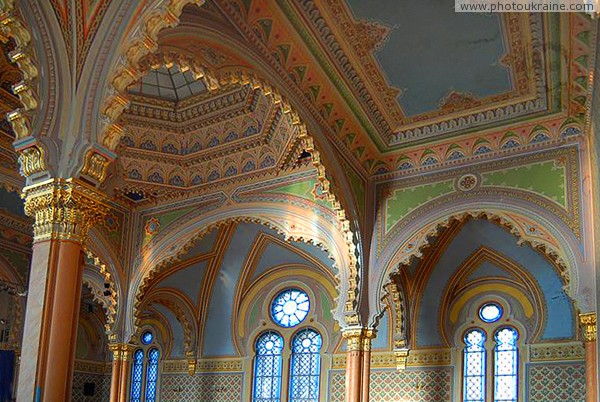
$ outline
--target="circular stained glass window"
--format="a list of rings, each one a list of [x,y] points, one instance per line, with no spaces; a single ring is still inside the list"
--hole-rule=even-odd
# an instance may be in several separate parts
[[[287,289],[277,295],[272,304],[271,311],[272,319],[280,326],[288,328],[296,326],[305,319],[310,308],[310,303],[308,295],[303,291],[296,289]]]
[[[153,342],[153,333],[150,331],[145,331],[142,335],[141,340],[143,344],[147,345]]]
[[[481,320],[488,323],[492,323],[498,321],[502,316],[502,308],[498,304],[494,303],[487,303],[480,308],[479,313]]]

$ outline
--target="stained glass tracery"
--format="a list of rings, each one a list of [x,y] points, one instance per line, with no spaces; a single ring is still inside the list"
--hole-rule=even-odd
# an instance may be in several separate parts
[[[154,344],[155,339],[152,331],[144,331],[140,338],[142,346],[134,352],[131,381],[130,388],[131,402],[156,402],[157,397],[160,351]]]
[[[310,329],[304,329],[297,333],[293,339],[292,346],[291,372],[290,383],[290,402],[302,401],[303,402],[317,402],[319,398],[320,353],[322,345],[322,338],[320,334],[314,330]]]
[[[146,395],[145,402],[155,402],[156,400],[157,383],[158,373],[159,350],[157,348],[153,348],[148,351],[148,361],[146,379]]]
[[[303,321],[306,317],[310,308],[310,303],[308,295],[304,292],[298,289],[287,289],[280,293],[274,300],[271,307],[271,315],[274,322],[283,327],[288,328],[296,326]]]
[[[518,351],[517,347],[518,333],[514,328],[506,327],[496,331],[495,336],[496,344],[494,350],[495,357],[494,378],[494,402],[516,402],[518,390]]]
[[[464,402],[485,402],[485,390],[486,386],[485,375],[486,362],[485,339],[485,335],[481,329],[472,329],[466,333],[464,340],[466,346],[463,351],[464,359],[463,388]]]
[[[142,349],[137,349],[134,354],[133,359],[132,375],[131,384],[131,402],[140,402],[142,393],[142,385],[143,367],[144,353]]]
[[[279,402],[281,395],[281,375],[282,359],[281,355],[283,347],[283,338],[276,332],[270,331],[261,335],[256,342],[256,352],[254,368],[254,375],[253,398],[253,402]]]

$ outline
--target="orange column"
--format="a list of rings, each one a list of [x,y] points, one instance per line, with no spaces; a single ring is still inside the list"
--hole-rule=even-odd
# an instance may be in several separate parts
[[[346,402],[360,402],[361,397],[362,359],[362,346],[361,344],[363,328],[352,328],[344,330],[343,336],[347,341],[346,377],[345,379],[346,393]]]
[[[83,262],[82,244],[89,227],[104,215],[105,207],[97,202],[96,197],[91,197],[96,191],[72,180],[53,179],[24,188],[25,212],[35,218],[34,228],[34,240],[24,333],[28,348],[23,348],[19,373],[17,396],[20,401],[64,402],[71,399],[71,392],[82,282]]]
[[[122,351],[122,360],[120,376],[119,395],[118,402],[128,402],[128,382],[131,370],[131,363],[132,359],[133,347],[127,344],[123,344],[121,349]]]
[[[597,328],[596,313],[588,313],[584,314],[580,314],[580,323],[583,330],[585,350],[586,380],[586,402],[597,402],[598,376],[597,355]]]
[[[109,347],[111,351],[113,356],[111,376],[110,402],[118,402],[120,381],[122,364],[122,359],[121,344],[110,344]]]
[[[361,378],[362,402],[369,402],[370,382],[370,375],[371,353],[371,341],[375,338],[376,334],[375,330],[371,329],[365,329],[363,334],[362,345],[362,373]]]

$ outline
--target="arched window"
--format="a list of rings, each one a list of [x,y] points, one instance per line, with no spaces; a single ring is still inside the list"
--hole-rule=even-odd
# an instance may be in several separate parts
[[[156,398],[158,371],[158,364],[160,352],[157,348],[153,348],[148,351],[148,362],[146,380],[146,402],[155,402]]]
[[[144,353],[142,349],[137,349],[134,354],[133,363],[132,373],[131,388],[131,402],[141,402],[142,388],[143,365],[144,363]]]
[[[504,312],[501,306],[494,302],[489,302],[480,307],[478,313],[479,327],[468,330],[464,337],[463,362],[463,402],[485,402],[491,400],[495,402],[518,402],[518,370],[519,364],[518,345],[519,333],[515,328],[504,325],[500,322]],[[493,353],[493,361],[487,360],[487,355]],[[486,338],[486,333],[494,335],[492,339]]]
[[[317,402],[319,399],[320,357],[320,351],[322,344],[322,339],[320,334],[312,329],[303,329],[296,334],[293,339],[292,345],[291,371],[289,397],[290,402],[301,401],[312,401]]]
[[[485,335],[483,331],[479,329],[472,329],[466,333],[464,338],[465,346],[463,353],[464,357],[464,374],[463,372],[464,383],[463,388],[464,402],[485,402],[485,395],[486,383],[485,378],[486,362],[485,339]]]
[[[302,327],[302,323],[315,321],[310,317],[311,300],[306,292],[298,288],[287,288],[276,293],[268,307],[268,312],[274,329],[264,331],[257,337],[254,345],[255,353],[253,380],[253,402],[278,402],[283,399],[289,402],[318,402],[320,398],[320,380],[321,350],[323,346],[323,337],[316,329],[307,327]]]
[[[495,336],[494,359],[495,362],[494,373],[494,400],[498,402],[517,402],[518,380],[518,351],[517,347],[518,333],[514,328],[508,327],[497,329]]]
[[[276,402],[280,400],[281,390],[281,375],[282,361],[283,337],[274,331],[270,331],[262,334],[257,340],[255,349],[256,351],[254,370],[253,401],[258,402],[264,401],[267,402]]]
[[[141,347],[135,350],[133,357],[133,361],[130,390],[131,402],[156,402],[157,397],[158,375],[158,367],[160,356],[160,352],[155,343],[155,339],[154,334],[148,330],[142,333],[141,340]],[[142,394],[145,397],[142,399]]]

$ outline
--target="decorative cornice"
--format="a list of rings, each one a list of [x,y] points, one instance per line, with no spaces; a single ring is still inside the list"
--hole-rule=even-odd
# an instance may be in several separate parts
[[[71,179],[50,179],[41,183],[25,187],[21,197],[25,199],[25,213],[29,216],[35,218],[34,229],[34,242],[51,239],[71,240],[82,243],[85,241],[89,229],[104,218],[109,208],[104,202],[105,196],[93,188],[79,181]]]
[[[243,366],[242,359],[238,358],[216,359],[200,359],[196,360],[188,358],[187,359],[169,360],[164,361],[163,366],[163,372],[168,373],[187,373],[191,375],[197,372],[199,373],[222,372],[238,372],[243,371]],[[190,364],[192,360],[195,362],[195,368],[194,373],[190,373]]]
[[[581,360],[585,360],[585,348],[578,342],[577,343],[557,344],[532,344],[529,348],[529,356],[531,361],[560,361]]]
[[[447,366],[451,364],[451,356],[452,352],[448,349],[433,350],[410,350],[406,349],[406,358],[403,350],[380,352],[371,352],[371,368],[394,368],[398,369],[399,358],[401,363],[404,364],[404,358],[406,367]],[[333,356],[333,369],[340,369],[345,368],[346,364],[346,354],[337,354]],[[399,352],[397,356],[396,352]]]
[[[579,321],[583,331],[583,335],[585,342],[595,342],[597,339],[597,320],[595,311],[589,313],[579,314]]]
[[[74,371],[86,373],[101,374],[107,374],[111,372],[112,368],[110,362],[105,362],[82,360],[75,360],[74,365]]]

